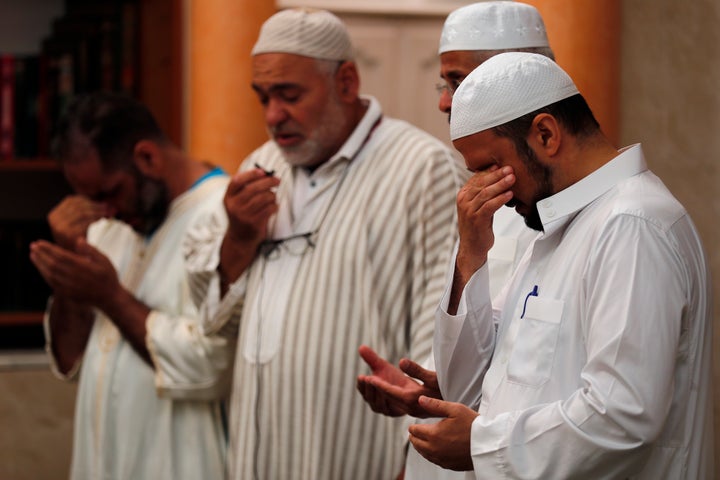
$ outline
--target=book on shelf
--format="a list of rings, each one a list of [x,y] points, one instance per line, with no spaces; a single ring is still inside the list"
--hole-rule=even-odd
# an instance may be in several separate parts
[[[0,160],[9,160],[14,156],[15,118],[15,105],[14,101],[15,93],[15,56],[10,54],[2,54],[0,57]]]
[[[98,2],[85,0],[67,0],[65,13],[52,21],[50,33],[42,41],[37,55],[17,55],[0,51],[0,160],[47,158],[50,154],[50,145],[56,124],[72,97],[77,93],[101,90],[124,92],[135,97],[139,91],[137,76],[139,35],[138,20],[138,0],[119,0]]]
[[[15,89],[14,102],[15,108],[14,121],[15,125],[14,154],[15,158],[36,158],[38,154],[38,134],[39,68],[39,57],[35,55],[27,55],[15,57]]]

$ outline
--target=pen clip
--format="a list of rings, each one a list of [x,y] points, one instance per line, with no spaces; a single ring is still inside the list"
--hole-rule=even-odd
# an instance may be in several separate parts
[[[525,299],[522,313],[520,319],[524,318],[528,301],[530,296],[538,296],[538,287],[539,286],[535,285],[530,293],[528,293]]]

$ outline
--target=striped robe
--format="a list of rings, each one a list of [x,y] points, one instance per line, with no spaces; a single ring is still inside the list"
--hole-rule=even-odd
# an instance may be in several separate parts
[[[243,353],[243,345],[255,343],[248,332],[249,305],[261,289],[273,291],[274,285],[262,285],[263,258],[260,254],[248,271],[235,283],[221,302],[217,303],[217,251],[226,223],[217,217],[191,230],[186,246],[194,297],[204,298],[205,332],[239,336],[231,405],[229,461],[230,479],[391,479],[402,469],[407,434],[401,420],[372,413],[355,388],[356,375],[369,372],[356,350],[364,343],[395,364],[402,357],[423,360],[430,354],[434,314],[444,288],[446,272],[456,236],[455,199],[463,169],[446,145],[402,120],[383,118],[364,146],[356,142],[357,156],[349,165],[348,173],[328,208],[313,249],[302,255],[288,300],[279,349],[267,362],[259,364]],[[292,185],[293,172],[274,143],[269,141],[248,157],[240,169],[251,168],[256,163],[276,172],[283,185]],[[360,127],[363,139],[381,111],[374,100]],[[281,209],[291,192],[281,187],[277,193]]]

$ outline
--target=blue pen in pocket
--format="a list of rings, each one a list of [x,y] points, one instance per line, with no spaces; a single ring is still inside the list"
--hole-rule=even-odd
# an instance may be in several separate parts
[[[525,299],[522,313],[520,319],[524,318],[524,317],[526,310],[528,299],[529,301],[530,296],[538,296],[538,287],[539,286],[535,285],[530,293],[528,293]]]

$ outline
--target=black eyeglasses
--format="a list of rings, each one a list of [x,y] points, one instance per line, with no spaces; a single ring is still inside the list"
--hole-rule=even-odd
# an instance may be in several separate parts
[[[260,252],[266,259],[271,260],[279,258],[282,249],[291,255],[296,256],[301,256],[316,246],[316,241],[318,230],[313,231],[297,234],[282,238],[265,240],[259,245]]]

